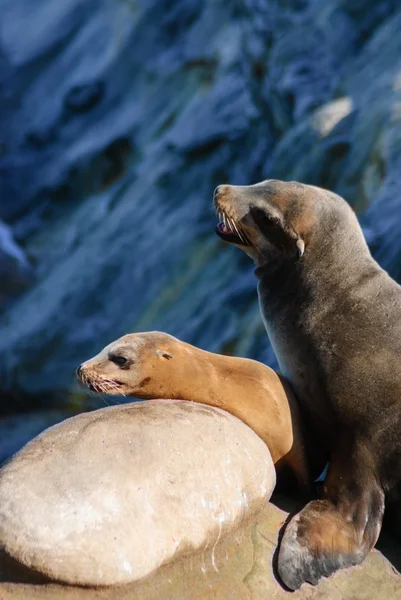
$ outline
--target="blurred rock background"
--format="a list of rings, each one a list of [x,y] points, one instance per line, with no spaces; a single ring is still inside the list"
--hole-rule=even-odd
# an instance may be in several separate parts
[[[259,316],[252,264],[239,250],[226,246],[214,235],[213,188],[220,183],[250,184],[266,178],[294,179],[331,188],[345,197],[358,213],[374,256],[394,278],[401,280],[401,6],[396,0],[65,0],[0,0],[0,461],[43,428],[72,413],[103,404],[78,388],[73,377],[76,367],[110,341],[127,332],[160,329],[205,349],[253,357],[275,366],[275,361]]]

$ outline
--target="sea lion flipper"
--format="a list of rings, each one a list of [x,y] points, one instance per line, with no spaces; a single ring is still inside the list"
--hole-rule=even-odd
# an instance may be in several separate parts
[[[337,530],[328,535],[324,531],[324,527],[319,527],[323,531],[316,532],[316,520],[320,511],[323,501],[318,500],[310,503],[290,521],[285,530],[280,547],[278,559],[278,574],[285,585],[292,590],[297,589],[306,581],[312,584],[317,584],[321,577],[328,576],[340,568],[357,564],[363,557],[358,560],[352,551],[348,552],[341,544],[344,540],[337,539],[339,532],[342,539],[341,531]],[[326,511],[333,511],[334,507],[329,505]],[[315,503],[320,507],[316,511]],[[344,538],[348,537],[346,533]]]
[[[337,570],[361,563],[376,542],[381,526],[384,507],[384,494],[378,489],[367,502],[367,498],[362,496],[357,508],[354,500],[352,516],[345,506],[336,506],[328,500],[315,500],[311,502],[289,522],[285,530],[280,547],[278,558],[278,574],[285,585],[292,590],[298,589],[305,581],[316,585],[321,577],[328,577]]]

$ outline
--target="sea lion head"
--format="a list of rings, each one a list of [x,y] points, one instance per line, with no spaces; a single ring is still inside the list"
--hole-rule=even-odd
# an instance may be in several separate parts
[[[174,346],[177,341],[174,337],[162,332],[139,333],[127,334],[108,345],[97,355],[81,364],[76,372],[78,380],[93,391],[106,394],[130,396],[145,398],[154,398],[156,394],[157,381],[168,381],[170,370],[167,365],[174,357]]]
[[[286,182],[275,180],[267,180],[257,184],[248,186],[221,185],[216,188],[214,195],[214,207],[221,220],[216,229],[216,233],[225,241],[239,247],[247,253],[258,266],[264,266],[271,262],[294,260],[300,259],[309,248],[327,245],[328,238],[340,231],[343,224],[351,224],[354,232],[359,229],[356,218],[347,203],[339,196],[324,189],[295,182]]]

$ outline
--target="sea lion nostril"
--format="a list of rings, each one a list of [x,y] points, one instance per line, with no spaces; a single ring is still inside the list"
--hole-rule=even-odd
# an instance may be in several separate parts
[[[219,186],[215,188],[213,196],[214,199],[217,199],[220,194],[220,191],[219,190],[221,186]]]
[[[80,365],[76,370],[76,377],[79,379],[81,379],[82,375],[82,365]]]
[[[229,186],[225,185],[221,185],[217,186],[214,192],[214,197],[215,199],[224,194]]]

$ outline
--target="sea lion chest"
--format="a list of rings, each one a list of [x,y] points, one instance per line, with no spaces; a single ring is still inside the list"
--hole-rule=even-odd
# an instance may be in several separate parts
[[[330,438],[336,439],[336,410],[332,403],[330,394],[329,375],[326,371],[326,366],[335,359],[337,350],[334,344],[328,347],[324,341],[313,339],[302,321],[302,316],[295,302],[291,306],[287,303],[280,307],[268,302],[268,295],[263,293],[263,288],[259,282],[258,290],[260,307],[263,321],[282,373],[289,382],[297,397],[304,412],[324,446],[330,445]]]

